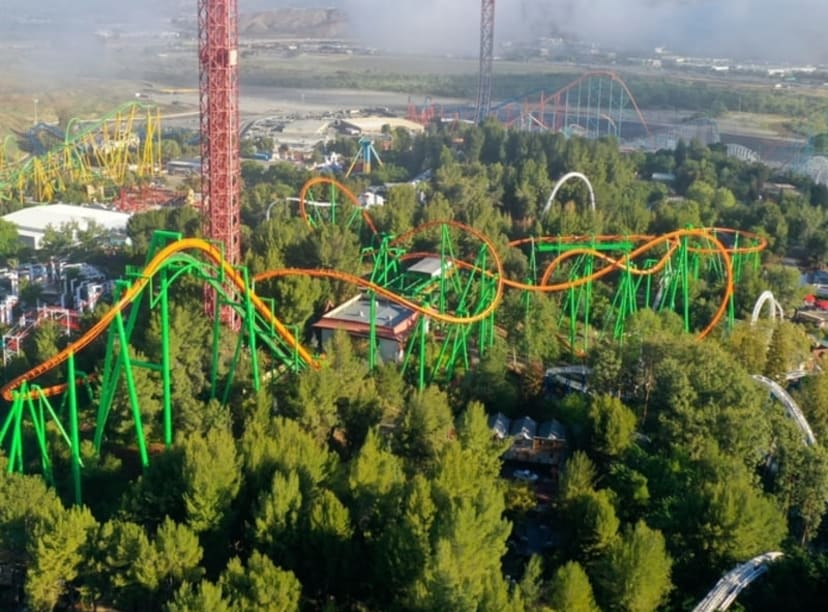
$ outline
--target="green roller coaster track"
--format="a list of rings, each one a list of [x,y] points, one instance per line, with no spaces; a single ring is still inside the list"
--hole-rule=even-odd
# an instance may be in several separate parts
[[[408,338],[400,366],[421,389],[430,382],[451,380],[484,356],[495,340],[496,310],[506,288],[526,294],[526,317],[531,316],[531,296],[538,292],[558,292],[561,296],[560,325],[572,348],[581,340],[584,351],[589,347],[590,330],[598,322],[608,337],[623,339],[625,318],[640,308],[679,309],[686,329],[701,329],[704,323],[690,321],[690,288],[697,278],[717,279],[724,287],[721,307],[698,336],[703,337],[720,321],[733,318],[732,285],[737,270],[755,259],[764,244],[755,237],[730,231],[727,248],[712,230],[681,230],[661,236],[539,238],[512,242],[511,247],[525,250],[531,274],[526,283],[506,279],[498,250],[488,238],[457,222],[433,222],[400,236],[374,236],[375,247],[363,249],[364,277],[328,270],[285,269],[265,272],[252,277],[244,267],[232,267],[224,261],[220,248],[170,232],[156,232],[144,268],[128,268],[124,279],[117,283],[116,302],[96,324],[59,354],[7,383],[1,391],[8,408],[0,427],[0,444],[7,449],[9,471],[23,471],[37,463],[47,480],[54,481],[50,444],[65,444],[69,451],[75,501],[81,502],[81,439],[79,411],[95,416],[92,439],[96,453],[101,454],[106,428],[118,390],[125,388],[134,427],[134,436],[141,464],[146,467],[150,460],[135,377],[137,368],[159,373],[164,446],[174,443],[170,345],[170,289],[183,278],[215,288],[220,298],[217,306],[230,305],[242,321],[226,376],[219,375],[222,334],[230,333],[214,315],[211,334],[210,397],[227,405],[241,355],[246,352],[252,366],[251,389],[261,389],[266,366],[270,376],[324,366],[322,362],[300,345],[297,330],[288,329],[275,315],[278,305],[257,294],[256,283],[292,275],[303,275],[352,283],[369,300],[368,357],[371,369],[379,363],[377,307],[381,301],[393,302],[418,318]],[[160,358],[154,362],[138,359],[130,349],[141,309],[155,311],[160,320]],[[99,374],[77,372],[74,358],[97,337],[106,338],[105,356]],[[617,287],[608,309],[598,317],[592,304],[597,284]],[[42,375],[64,366],[66,384],[42,387]],[[428,260],[432,274],[414,273],[414,264]]]

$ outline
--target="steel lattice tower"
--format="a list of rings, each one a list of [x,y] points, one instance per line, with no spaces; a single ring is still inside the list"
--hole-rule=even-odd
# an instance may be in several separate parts
[[[202,170],[202,206],[205,234],[211,240],[223,245],[226,260],[236,266],[240,261],[240,185],[238,87],[238,15],[237,0],[198,0],[200,92],[200,119]],[[205,310],[211,317],[214,312],[216,293],[208,289],[205,294]],[[221,318],[228,322],[233,320],[233,312],[223,308]]]
[[[481,0],[480,52],[480,63],[479,84],[475,115],[475,124],[483,121],[489,114],[490,109],[493,71],[494,25],[495,17],[495,0]]]

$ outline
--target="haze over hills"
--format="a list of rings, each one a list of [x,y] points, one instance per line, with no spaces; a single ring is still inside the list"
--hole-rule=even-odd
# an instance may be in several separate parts
[[[351,33],[347,17],[343,12],[337,9],[307,9],[286,8],[282,9],[240,14],[239,25],[239,32],[241,37],[248,36],[253,37],[263,35],[274,36],[318,38],[333,38],[347,36]]]
[[[683,0],[497,0],[496,43],[560,36],[575,38],[621,52],[651,52],[655,46],[664,46],[678,53],[714,57],[819,63],[828,63],[828,45],[824,41],[820,25],[828,21],[828,3],[819,0]],[[239,0],[241,36],[349,37],[358,39],[363,45],[390,51],[448,53],[474,56],[479,42],[480,0],[292,0]],[[192,33],[196,22],[196,3],[192,0],[149,0],[139,3],[114,3],[103,0],[43,0],[39,4],[25,0],[0,0],[0,41],[44,41],[55,50],[80,57],[86,42],[77,38],[104,29],[131,32],[185,29]]]

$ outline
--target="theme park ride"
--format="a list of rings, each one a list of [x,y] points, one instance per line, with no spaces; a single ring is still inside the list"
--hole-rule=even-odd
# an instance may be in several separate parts
[[[537,91],[504,101],[492,109],[493,114],[506,125],[532,130],[550,131],[590,138],[613,136],[618,139],[650,136],[650,130],[631,91],[618,74],[604,70],[588,71],[554,93]]]
[[[479,123],[489,116],[490,111],[493,73],[494,43],[495,9],[495,0],[481,0],[479,72],[478,93],[475,108],[474,122]]]
[[[529,131],[546,131],[594,139],[605,137],[614,137],[620,142],[649,143],[653,135],[630,89],[617,73],[603,70],[585,72],[566,85],[549,92],[538,89],[491,105],[484,117],[491,115],[507,127]],[[437,118],[471,118],[461,109],[449,109],[437,107],[428,100],[420,109],[410,103],[407,116],[411,120],[426,124]]]
[[[373,140],[366,137],[361,137],[358,142],[359,147],[344,177],[349,177],[356,168],[360,166],[360,172],[366,175],[370,174],[372,170],[372,160],[376,160],[377,164],[381,166],[383,165],[382,161],[374,146]]]
[[[202,196],[205,235],[223,246],[227,260],[232,265],[240,264],[241,250],[240,242],[241,216],[241,177],[239,153],[240,125],[239,113],[238,32],[238,13],[237,0],[198,0],[200,129]],[[218,293],[205,286],[205,311],[208,316],[218,316],[238,329],[239,320],[233,318],[232,310],[226,307],[216,312]]]
[[[169,310],[178,280],[193,279],[215,291],[217,308],[227,309],[240,324],[238,333],[214,317],[211,339],[210,396],[227,404],[233,384],[246,382],[254,391],[281,374],[319,368],[324,363],[300,342],[301,333],[278,320],[279,305],[266,293],[269,285],[289,276],[314,277],[351,285],[363,304],[348,322],[367,343],[371,366],[380,361],[377,345],[398,322],[405,322],[405,331],[392,339],[401,345],[400,362],[407,377],[421,386],[433,381],[451,381],[488,353],[497,332],[497,311],[505,291],[519,291],[526,301],[525,317],[532,317],[532,296],[542,293],[558,295],[560,309],[559,327],[543,333],[567,335],[571,346],[584,348],[601,336],[624,340],[624,320],[639,309],[675,309],[682,315],[686,329],[702,338],[733,315],[733,284],[738,277],[737,266],[746,265],[765,245],[758,237],[733,230],[685,229],[658,236],[576,236],[527,238],[512,242],[508,248],[520,249],[530,262],[528,278],[512,279],[505,274],[500,253],[490,239],[471,228],[451,221],[432,222],[398,236],[376,235],[350,197],[342,197],[321,216],[314,217],[315,207],[299,209],[311,232],[323,223],[349,224],[367,239],[359,275],[330,269],[279,269],[251,276],[244,267],[229,263],[220,244],[158,232],[144,268],[128,268],[112,307],[101,319],[52,358],[13,378],[0,391],[9,408],[0,427],[0,443],[6,448],[9,471],[31,470],[36,464],[47,478],[53,478],[55,444],[68,446],[76,498],[80,501],[82,431],[89,430],[96,451],[101,453],[116,392],[125,387],[134,423],[136,445],[142,465],[149,463],[140,399],[134,382],[137,368],[155,372],[160,389],[164,445],[173,444]],[[131,344],[141,314],[159,318],[161,333],[157,362],[136,359]],[[694,320],[690,306],[697,280],[718,279],[720,305],[709,321]],[[79,372],[75,359],[98,338],[106,339],[104,361],[91,372]],[[250,381],[233,380],[243,353],[253,368]],[[229,366],[218,352],[222,337],[229,337],[235,346]],[[314,187],[329,189],[336,187],[328,178],[315,180]]]
[[[0,198],[22,201],[28,198],[40,202],[51,202],[55,196],[72,184],[119,187],[125,183],[129,171],[138,176],[152,176],[160,168],[160,116],[158,107],[130,101],[97,120],[72,119],[63,131],[52,125],[38,124],[22,135],[30,151],[29,155],[15,162],[8,159],[8,143],[4,142],[3,151],[0,155]]]
[[[712,612],[728,610],[740,593],[754,581],[768,571],[770,565],[784,555],[780,551],[771,551],[757,556],[737,566],[723,575],[722,577],[701,602],[694,608],[692,612]]]

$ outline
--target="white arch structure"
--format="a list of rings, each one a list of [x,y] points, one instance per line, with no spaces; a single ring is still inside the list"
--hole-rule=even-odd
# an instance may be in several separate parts
[[[553,189],[542,212],[542,215],[547,214],[560,188],[569,180],[575,178],[582,180],[586,184],[589,191],[590,199],[590,206],[592,211],[596,211],[595,197],[593,188],[588,178],[584,174],[577,172],[569,172],[560,178]]]
[[[759,154],[753,150],[740,144],[730,143],[726,145],[726,151],[728,156],[733,157],[741,161],[750,162],[757,162],[761,161]]]
[[[732,570],[724,575],[702,601],[694,608],[692,612],[713,612],[721,610],[727,610],[742,590],[768,570],[768,565],[784,554],[776,551],[762,554],[744,563],[737,566]]]
[[[824,185],[828,185],[828,158],[821,155],[810,157],[805,163],[803,169],[806,174],[815,182]]]
[[[755,324],[758,320],[762,309],[766,303],[770,303],[770,311],[771,319],[784,319],[784,311],[780,303],[775,298],[772,292],[767,290],[760,295],[755,304],[752,312],[751,321],[751,325]]]
[[[812,430],[800,408],[789,394],[776,382],[762,375],[750,375],[754,380],[767,388],[783,405],[786,411],[803,433],[807,445],[812,446],[816,444],[816,440]]]

